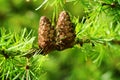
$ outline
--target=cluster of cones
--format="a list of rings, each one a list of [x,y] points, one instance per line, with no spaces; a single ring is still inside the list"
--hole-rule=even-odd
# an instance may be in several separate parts
[[[40,20],[38,32],[38,43],[39,47],[43,50],[43,54],[46,54],[50,52],[51,51],[56,49],[57,50],[63,50],[67,48],[69,48],[73,46],[75,41],[74,42],[75,38],[75,35],[74,28],[70,19],[70,18],[69,14],[65,11],[62,11],[59,15],[56,27],[55,28],[51,26],[51,22],[50,21],[47,17],[43,16],[40,18]]]

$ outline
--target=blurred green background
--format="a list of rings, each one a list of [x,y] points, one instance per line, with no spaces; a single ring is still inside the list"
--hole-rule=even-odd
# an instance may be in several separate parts
[[[35,9],[39,7],[44,1],[45,0],[0,0],[0,6],[1,4],[0,11],[0,27],[4,27],[8,28],[12,30],[15,30],[16,32],[22,30],[20,29],[26,27],[28,29],[32,29],[36,30],[38,29],[39,21],[40,17],[44,15],[45,16],[46,16],[51,19],[53,17],[54,7],[55,6],[47,5],[43,5],[40,9],[36,10]],[[78,5],[73,5],[73,2],[67,2],[65,5],[67,11],[68,11],[73,15],[82,17],[83,13],[83,10],[80,3],[76,4]],[[55,0],[51,0],[47,1],[50,2],[47,4],[53,4],[51,3]],[[62,9],[58,8],[61,9],[58,11],[62,11]]]

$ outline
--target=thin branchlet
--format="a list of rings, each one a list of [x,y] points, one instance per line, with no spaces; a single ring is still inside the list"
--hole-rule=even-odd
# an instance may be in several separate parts
[[[5,50],[1,50],[1,54],[7,59],[10,57],[6,52],[5,54]]]

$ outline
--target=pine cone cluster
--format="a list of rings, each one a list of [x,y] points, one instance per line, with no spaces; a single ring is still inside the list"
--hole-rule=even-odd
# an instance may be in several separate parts
[[[74,43],[75,35],[73,26],[71,21],[70,18],[69,14],[65,11],[62,11],[59,16],[57,23],[56,28],[53,28],[51,25],[51,23],[47,17],[43,16],[40,18],[39,28],[38,33],[38,43],[39,47],[43,49],[43,54],[46,54],[51,51],[55,49],[56,48],[58,50],[64,50],[64,49],[72,47]]]

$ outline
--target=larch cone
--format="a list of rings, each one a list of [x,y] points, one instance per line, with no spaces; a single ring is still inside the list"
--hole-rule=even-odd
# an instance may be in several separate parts
[[[65,11],[62,11],[59,15],[58,22],[57,20],[56,33],[56,46],[58,50],[64,50],[64,49],[72,47],[74,44],[75,38],[75,34],[73,25],[70,19],[70,18],[69,14]]]
[[[51,23],[47,17],[43,16],[40,18],[38,33],[38,41],[39,49],[40,47],[43,51],[42,52],[43,54],[47,54],[48,53],[54,49],[54,43],[55,45],[54,40],[54,29],[51,25]]]

